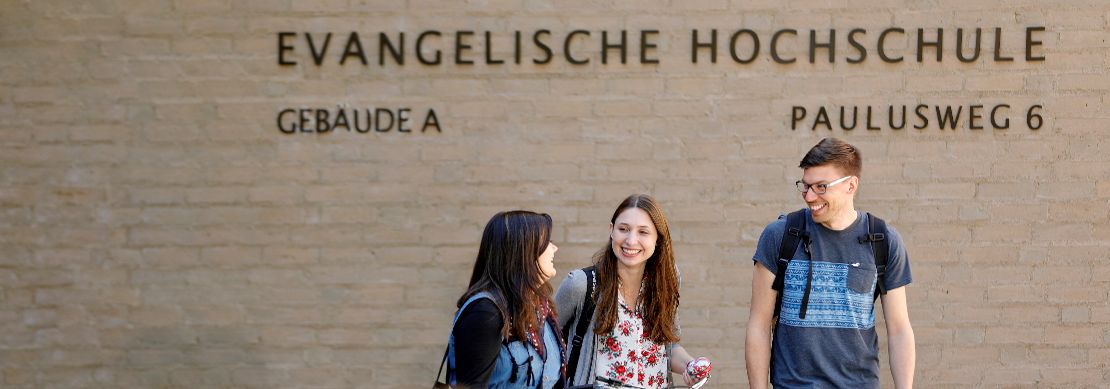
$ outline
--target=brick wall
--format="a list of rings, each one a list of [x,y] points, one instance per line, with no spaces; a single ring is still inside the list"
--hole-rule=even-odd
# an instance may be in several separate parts
[[[1110,338],[1107,334],[1110,230],[1110,101],[1110,12],[1101,0],[1076,0],[1048,6],[1036,1],[692,1],[436,1],[0,0],[0,388],[392,388],[429,386],[442,353],[456,298],[464,289],[483,224],[496,211],[520,208],[550,213],[555,220],[557,283],[604,244],[607,218],[618,201],[630,193],[647,192],[664,202],[684,280],[681,316],[685,348],[715,361],[715,387],[746,387],[742,346],[750,296],[751,257],[761,229],[778,215],[803,205],[793,188],[799,157],[822,137],[838,136],[863,148],[866,163],[857,206],[891,221],[907,240],[916,282],[907,291],[918,344],[916,384],[923,388],[1069,388],[1110,386]],[[434,108],[443,130],[282,134],[275,120],[281,110],[344,106],[351,108],[410,108],[413,128]],[[760,36],[760,54],[752,64],[739,64],[729,55],[729,36],[743,28]],[[956,28],[964,28],[966,54],[974,28],[984,29],[979,60],[963,64],[955,52]],[[628,30],[628,63],[620,64],[617,49],[601,64],[601,31],[613,38]],[[379,32],[396,42],[406,32],[404,65],[387,56],[379,66]],[[819,47],[813,64],[808,61],[809,30],[822,42],[836,29],[835,63]],[[434,29],[423,58],[442,52],[442,65],[421,65],[412,45],[420,32]],[[352,56],[338,64],[350,31],[360,32],[369,65]],[[963,106],[956,129],[939,129],[933,108]],[[894,26],[906,31],[887,37],[887,54],[906,58],[902,63],[884,63],[875,50],[879,33]],[[470,30],[469,65],[455,65],[454,39],[458,30]],[[304,32],[321,44],[327,31],[335,33],[322,65],[315,65]],[[929,42],[943,28],[942,61],[929,46],[916,62],[917,28]],[[909,124],[899,131],[886,125],[888,105],[909,107]],[[659,64],[640,63],[640,30],[659,29],[649,53]],[[798,62],[778,65],[769,53],[771,35],[784,28],[798,31],[783,37],[777,52]],[[991,129],[987,113],[998,104],[1008,104],[1009,130]],[[717,62],[706,47],[691,59],[693,29],[703,43],[718,29]],[[1025,28],[1040,26],[1035,54],[1047,60],[1025,61]],[[861,107],[858,127],[844,131],[839,124],[839,107]],[[296,32],[288,41],[294,66],[278,66],[279,32]],[[583,66],[566,61],[561,41],[573,30],[588,30],[569,46]],[[846,34],[857,27],[869,57],[860,64]],[[554,56],[548,65],[530,38],[541,28]],[[1026,129],[1026,108],[1042,104],[1043,128]],[[928,104],[929,127],[913,130],[915,105]],[[982,130],[970,129],[968,109],[983,104]],[[523,32],[522,64],[513,63],[514,30]],[[879,130],[864,129],[863,109],[873,105]],[[484,31],[493,33],[491,55],[505,64],[485,62]],[[1003,29],[999,54],[1014,61],[994,61],[995,27]],[[791,131],[794,106],[805,107],[808,116]],[[810,129],[823,106],[832,124]],[[745,35],[736,46],[742,56],[752,52]]]

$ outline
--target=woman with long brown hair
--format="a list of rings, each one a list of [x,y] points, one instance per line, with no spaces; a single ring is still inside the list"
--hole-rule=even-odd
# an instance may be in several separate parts
[[[660,205],[649,194],[631,195],[620,203],[611,219],[609,243],[594,255],[595,265],[569,273],[556,294],[555,299],[564,337],[568,342],[567,374],[570,385],[591,385],[599,383],[612,387],[663,388],[670,384],[670,372],[682,373],[687,386],[708,374],[709,362],[703,358],[695,359],[679,344],[680,334],[677,317],[679,302],[679,275],[676,268],[668,223]]]
[[[549,215],[523,211],[497,213],[486,225],[468,289],[457,302],[458,309],[449,340],[446,360],[448,385],[457,388],[541,388],[565,387],[564,345],[555,320],[555,307],[551,298],[553,289],[548,281],[555,273],[553,258],[557,248],[551,241],[552,220]]]

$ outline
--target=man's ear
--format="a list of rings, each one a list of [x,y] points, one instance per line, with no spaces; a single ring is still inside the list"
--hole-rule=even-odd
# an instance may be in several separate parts
[[[858,189],[859,177],[857,176],[853,176],[853,177],[849,179],[847,183],[849,184],[848,193],[849,194],[853,194],[853,196]]]

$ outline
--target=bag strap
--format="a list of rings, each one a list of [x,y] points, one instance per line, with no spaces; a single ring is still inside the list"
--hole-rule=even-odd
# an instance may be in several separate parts
[[[887,290],[884,279],[886,266],[889,254],[889,239],[887,239],[887,225],[883,220],[867,212],[868,224],[868,234],[859,238],[860,244],[871,243],[877,272],[877,281],[874,298],[877,299],[882,295],[886,294]]]
[[[463,304],[456,313],[452,322],[452,331],[459,318],[465,309],[473,302],[483,298],[490,298],[489,295],[484,292],[479,292],[472,296],[466,301]],[[440,368],[437,372],[436,380],[433,386],[433,389],[450,389],[449,385],[440,381],[440,376],[442,375],[445,364],[450,348],[450,344],[447,345],[444,353]]]
[[[566,374],[568,381],[572,381],[575,375],[583,347],[582,346],[583,339],[592,320],[596,305],[593,294],[597,272],[597,266],[592,266],[582,269],[586,276],[586,291],[584,299],[582,312],[578,320],[573,337],[569,339],[570,343],[568,346],[570,353],[566,367]]]
[[[445,350],[441,363],[441,365],[437,371],[437,374],[435,382],[432,389],[450,389],[448,385],[440,381],[440,377],[442,374],[448,354],[449,345]]]
[[[773,283],[772,288],[777,291],[776,302],[773,318],[777,318],[780,314],[787,267],[797,250],[805,232],[805,209],[792,212],[787,215],[787,225],[781,241],[779,253],[777,261],[777,269],[775,279]]]

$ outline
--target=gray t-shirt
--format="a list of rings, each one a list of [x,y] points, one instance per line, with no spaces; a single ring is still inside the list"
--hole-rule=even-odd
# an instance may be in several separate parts
[[[874,326],[874,293],[877,275],[871,243],[859,243],[858,238],[867,234],[867,215],[857,212],[857,220],[846,229],[837,232],[814,222],[806,209],[806,230],[813,236],[809,254],[800,246],[787,267],[781,311],[772,343],[771,382],[776,389],[794,389],[879,388],[878,338]],[[892,226],[888,225],[889,254],[884,277],[888,291],[913,282],[906,251],[900,236]],[[784,216],[765,227],[753,259],[773,273],[777,272],[777,259],[787,220]],[[805,319],[798,318],[808,279],[810,292]],[[813,275],[808,277],[812,254]]]

